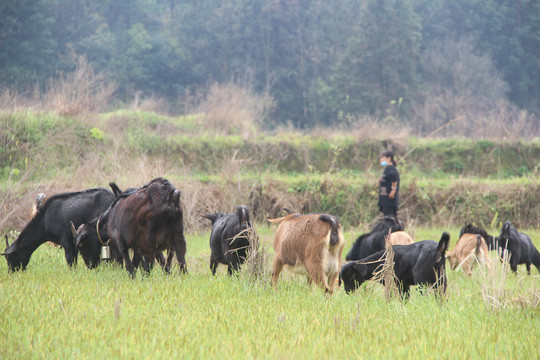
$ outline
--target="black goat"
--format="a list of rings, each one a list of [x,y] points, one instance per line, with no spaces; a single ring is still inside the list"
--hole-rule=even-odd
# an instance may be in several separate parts
[[[385,248],[385,238],[390,230],[391,233],[404,230],[403,225],[398,219],[392,216],[385,216],[382,220],[375,225],[370,233],[364,234],[358,237],[346,257],[346,261],[360,260]]]
[[[107,227],[107,232],[112,241],[115,241],[118,248],[123,257],[126,270],[134,277],[134,271],[140,259],[144,257],[143,268],[148,274],[153,266],[157,251],[169,250],[168,256],[164,267],[165,271],[169,272],[173,256],[175,252],[182,273],[186,273],[187,269],[185,257],[186,245],[183,228],[183,214],[180,200],[181,192],[174,187],[168,180],[161,178],[156,178],[146,185],[129,194],[122,194],[114,200],[109,210],[109,217]],[[134,257],[132,263],[128,251],[129,247],[134,250]]]
[[[219,263],[228,265],[228,274],[232,275],[233,271],[238,271],[241,264],[245,262],[249,245],[249,238],[246,230],[252,227],[250,220],[248,209],[244,206],[238,206],[235,213],[230,214],[228,213],[198,214],[210,220],[212,224],[212,230],[210,236],[210,245],[211,249],[210,266],[213,275],[215,275]]]
[[[72,222],[71,227],[76,249],[79,250],[84,261],[88,268],[92,269],[98,266],[101,261],[100,255],[102,245],[106,244],[110,246],[110,251],[111,259],[115,260],[118,264],[123,264],[123,259],[114,241],[109,241],[108,228],[108,223],[110,208],[109,208],[101,214],[87,223],[82,224],[76,229]],[[135,192],[138,188],[130,188],[123,191],[113,182],[108,183],[116,199],[123,199]]]
[[[70,222],[73,222],[76,226],[88,222],[106,210],[114,199],[114,194],[105,189],[99,188],[82,191],[58,194],[47,199],[44,203],[40,205],[36,214],[24,228],[16,241],[9,246],[6,241],[7,248],[4,253],[10,270],[14,271],[18,269],[25,270],[32,254],[43,242],[50,241],[60,245],[64,248],[66,260],[69,266],[76,265],[78,253],[72,235]]]
[[[517,272],[517,265],[525,263],[528,275],[530,275],[531,265],[533,263],[540,272],[540,253],[538,252],[529,236],[520,232],[514,227],[511,226],[509,222],[505,222],[501,230],[498,243],[499,251],[501,255],[504,250],[508,250],[510,257],[509,261],[510,267],[513,272]]]
[[[399,290],[403,297],[407,296],[411,285],[428,285],[435,284],[436,288],[442,286],[443,293],[446,289],[445,256],[449,243],[450,235],[444,231],[439,242],[431,240],[426,240],[407,245],[396,245],[392,246],[394,254],[394,268],[395,276]],[[340,274],[340,283],[342,282],[347,293],[356,290],[364,281],[372,279],[374,275],[384,263],[386,259],[386,254],[384,249],[359,261],[349,262],[342,267]]]

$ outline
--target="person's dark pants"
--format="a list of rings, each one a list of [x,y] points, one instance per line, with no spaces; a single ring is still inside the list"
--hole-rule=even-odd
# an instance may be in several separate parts
[[[380,207],[380,211],[382,212],[384,216],[392,216],[397,217],[397,210],[395,206],[382,206],[384,207]]]

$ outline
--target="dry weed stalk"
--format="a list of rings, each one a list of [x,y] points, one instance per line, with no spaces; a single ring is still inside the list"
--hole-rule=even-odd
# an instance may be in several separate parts
[[[383,255],[384,263],[374,272],[373,281],[376,282],[380,282],[384,284],[384,295],[387,302],[388,302],[394,297],[398,296],[399,292],[397,282],[398,279],[395,277],[394,266],[394,253],[393,248],[390,242],[391,229],[388,233],[385,237],[385,251]]]
[[[435,294],[435,296],[439,303],[440,304],[444,303],[447,299],[447,290],[446,292],[447,285],[446,268],[445,266],[440,268],[440,272],[438,275],[435,271],[436,280],[434,284],[429,288],[429,291],[433,291]]]
[[[264,243],[256,232],[254,228],[248,228],[236,236],[247,236],[249,240],[249,245],[245,268],[245,273],[247,274],[249,281],[254,283],[269,284],[270,282],[270,272],[267,264],[269,257],[268,249],[269,245]]]
[[[487,310],[500,310],[515,306],[522,308],[534,309],[540,306],[540,289],[536,288],[528,289],[524,291],[507,291],[506,286],[509,273],[509,261],[510,255],[507,249],[503,249],[501,257],[501,261],[494,259],[491,267],[481,267],[479,284],[483,299]],[[520,287],[524,279],[530,279],[530,276],[518,278],[518,283]],[[540,276],[535,276],[536,278],[540,278]]]
[[[509,264],[509,254],[507,249],[502,250],[502,256],[501,261],[494,260],[491,267],[481,267],[480,275],[481,279],[480,283],[480,287],[485,306],[489,310],[498,310],[506,307],[507,303],[505,292],[506,281],[508,276]]]

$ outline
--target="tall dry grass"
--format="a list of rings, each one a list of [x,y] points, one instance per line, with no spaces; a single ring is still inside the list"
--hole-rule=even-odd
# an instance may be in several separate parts
[[[480,266],[480,276],[479,285],[486,309],[491,310],[497,310],[505,308],[508,304],[507,292],[506,291],[506,286],[509,269],[509,253],[505,248],[502,252],[501,261],[493,258],[492,266],[488,267]]]
[[[259,236],[259,235],[254,228],[250,228],[244,231],[248,238],[250,243],[246,260],[244,267],[244,272],[247,276],[250,282],[268,286],[270,282],[271,273],[269,248],[270,244]]]
[[[72,116],[95,113],[103,111],[110,102],[117,88],[116,83],[108,79],[105,73],[95,73],[93,69],[84,56],[73,53],[70,55],[75,65],[74,71],[65,74],[61,74],[58,78],[52,80],[44,96],[44,110],[55,111],[62,115]]]
[[[103,72],[96,73],[83,55],[79,55],[72,51],[66,56],[73,65],[73,71],[60,74],[50,80],[48,85],[43,87],[37,84],[26,91],[21,92],[10,88],[0,89],[0,110],[5,111],[17,111],[30,109],[36,111],[48,111],[67,116],[78,116],[98,113],[105,110],[109,106],[117,88],[117,84],[113,81]]]
[[[198,113],[202,114],[202,122],[207,126],[219,133],[226,134],[240,134],[245,138],[257,134],[275,107],[275,102],[270,96],[257,94],[250,89],[233,83],[223,84],[213,83],[208,90],[186,98],[186,110],[192,113]]]

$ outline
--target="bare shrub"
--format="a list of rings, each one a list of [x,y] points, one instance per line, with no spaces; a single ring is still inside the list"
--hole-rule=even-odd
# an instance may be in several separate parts
[[[159,114],[170,115],[171,113],[170,105],[167,99],[153,95],[146,97],[140,98],[140,92],[136,92],[132,106],[133,110],[139,110],[147,112],[154,112]]]
[[[13,89],[7,88],[0,89],[0,113],[3,113],[16,111],[25,110],[36,107],[41,108],[40,101],[41,94],[38,86],[35,86],[27,91],[22,93],[17,90]]]
[[[413,128],[402,119],[388,114],[377,114],[373,115],[362,115],[352,116],[346,125],[332,127],[318,126],[309,131],[310,136],[319,137],[327,139],[334,137],[341,137],[344,133],[356,139],[364,139],[368,140],[379,139],[397,143],[404,143],[414,132]],[[293,131],[286,131],[289,133]]]
[[[438,136],[461,136],[475,138],[509,138],[517,136],[531,138],[538,134],[538,121],[534,121],[534,115],[521,111],[507,101],[505,96],[509,88],[496,69],[491,58],[484,54],[478,53],[472,40],[466,38],[457,41],[449,39],[442,43],[437,43],[428,48],[424,57],[423,69],[427,80],[426,85],[426,90],[421,94],[422,100],[413,106],[414,121],[413,125],[422,135],[427,135],[446,124],[452,124],[439,132]]]
[[[109,103],[117,87],[115,83],[107,80],[105,73],[99,73],[95,74],[93,69],[84,56],[77,55],[73,52],[69,54],[76,67],[73,71],[66,74],[62,74],[56,79],[52,79],[48,88],[44,96],[43,106],[45,110],[54,111],[62,115],[67,115],[72,116],[84,114],[95,113],[103,110]]]
[[[273,110],[275,106],[274,100],[269,96],[255,94],[252,90],[232,83],[226,84],[221,84],[215,83],[211,85],[206,94],[201,94],[189,100],[195,103],[195,113],[203,113],[202,120],[203,124],[218,133],[227,134],[240,134],[245,138],[258,132],[267,117]]]

